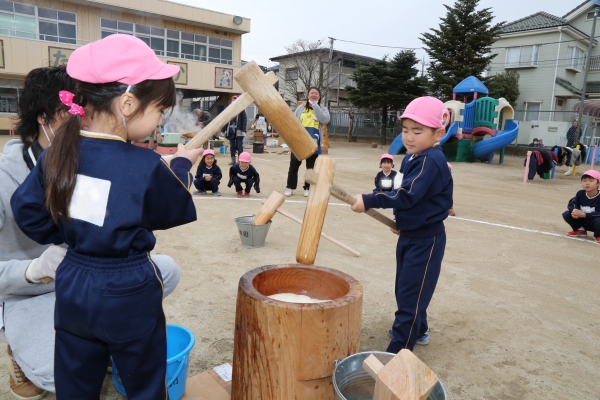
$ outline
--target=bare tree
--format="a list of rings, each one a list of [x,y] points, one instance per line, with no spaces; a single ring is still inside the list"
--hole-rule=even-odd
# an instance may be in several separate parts
[[[283,82],[282,88],[287,97],[297,102],[305,99],[307,95],[306,90],[313,86],[319,88],[322,92],[327,86],[328,78],[329,74],[327,66],[329,65],[329,56],[327,48],[323,46],[323,40],[309,42],[298,38],[292,45],[284,47],[290,56],[281,62],[283,69],[279,72],[283,75],[279,82]]]

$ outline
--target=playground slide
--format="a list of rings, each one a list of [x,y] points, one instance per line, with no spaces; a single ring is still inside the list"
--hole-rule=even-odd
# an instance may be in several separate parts
[[[517,122],[511,119],[505,121],[504,130],[502,131],[498,131],[495,137],[483,140],[475,144],[472,149],[472,156],[477,159],[487,160],[492,153],[510,144],[517,138],[519,126]]]
[[[404,146],[402,140],[402,134],[400,133],[394,140],[391,144],[387,152],[392,155],[398,155]],[[456,135],[458,131],[459,123],[455,121],[449,128],[444,136],[440,141],[440,145],[443,145],[450,138]]]

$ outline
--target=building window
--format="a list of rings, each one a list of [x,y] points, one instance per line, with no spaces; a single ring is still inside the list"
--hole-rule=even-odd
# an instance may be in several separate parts
[[[588,12],[587,15],[586,19],[589,20],[595,19],[594,18],[595,11],[590,11],[592,12]]]
[[[231,65],[233,64],[233,41],[214,37],[186,32],[115,20],[105,18],[101,18],[101,38],[117,33],[129,34],[137,37],[144,41],[154,50],[157,55],[162,56]]]
[[[581,72],[583,69],[585,58],[585,51],[579,47],[573,46],[569,46],[568,48],[567,69],[571,69],[576,71]]]
[[[290,69],[286,69],[285,81],[286,80],[297,80],[298,78],[298,69],[296,68],[288,68]]]
[[[0,88],[0,112],[5,113],[17,113],[17,102],[18,96],[17,89],[9,88]]]
[[[77,36],[77,21],[75,13],[14,2],[0,0],[0,35],[10,36],[23,38],[72,44],[76,44]]]
[[[525,105],[525,120],[528,121],[539,120],[541,102],[526,102]]]
[[[538,65],[539,45],[532,45],[530,46],[525,46],[513,47],[507,48],[506,62],[505,67],[509,68],[522,67],[535,67]]]

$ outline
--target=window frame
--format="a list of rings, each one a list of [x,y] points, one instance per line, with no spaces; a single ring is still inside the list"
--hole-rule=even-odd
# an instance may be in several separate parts
[[[535,45],[515,46],[506,47],[505,64],[504,69],[520,68],[537,68],[539,61],[539,54],[541,46],[538,44],[533,44]],[[532,53],[533,59],[528,63],[524,63],[521,59],[522,49],[528,47],[532,47]],[[517,47],[519,50],[519,61],[515,64],[509,64],[509,53],[511,49],[516,49]]]
[[[35,32],[21,31],[16,30],[16,24],[13,25],[13,29],[9,29],[1,28],[0,31],[5,31],[8,33],[0,33],[0,35],[4,36],[20,38],[31,40],[36,40],[55,43],[70,44],[76,45],[78,40],[78,30],[77,21],[78,23],[77,13],[53,8],[15,2],[10,1],[13,5],[13,11],[4,10],[0,10],[0,14],[8,16],[12,16],[13,22],[16,21],[16,17],[28,18],[34,20]],[[60,24],[68,25],[74,27],[76,37],[60,36]],[[56,26],[56,35],[41,33],[40,27],[40,23],[52,24]],[[25,6],[33,7],[33,14],[27,14],[15,10],[15,3]],[[39,8],[46,10],[50,10],[56,12],[57,18],[53,19],[49,17],[43,17],[39,15]],[[60,12],[74,16],[74,21],[70,21],[65,19],[59,19]],[[45,37],[53,37],[58,40],[49,40]]]
[[[157,55],[168,58],[189,60],[194,61],[209,62],[218,64],[233,65],[233,52],[234,48],[232,39],[219,38],[207,35],[153,26],[153,25],[140,24],[108,18],[101,17],[100,30],[103,38],[105,33],[112,34],[116,33],[129,34],[144,40],[149,39],[151,44],[153,39],[163,38],[163,50],[153,49]],[[167,49],[168,41],[178,42],[178,50],[176,53]],[[133,24],[133,30],[129,31],[119,29],[119,22],[124,23]],[[109,21],[116,22],[117,28],[103,26],[103,21]],[[219,57],[209,57],[210,49],[219,49]],[[137,29],[138,25],[150,28],[150,33],[140,32]],[[231,59],[223,58],[222,49],[231,52]],[[164,36],[159,36],[152,33],[153,29],[159,29],[163,30]],[[183,52],[183,45],[192,46],[192,53]],[[219,44],[210,44],[211,40],[214,42],[218,41]],[[173,37],[175,32],[177,33],[177,38]],[[204,48],[204,54],[202,54],[201,48]],[[226,41],[224,46],[222,41]],[[231,47],[226,45],[230,43]]]
[[[539,120],[541,109],[542,101],[526,101],[525,104],[525,113],[524,120],[526,121],[530,121]],[[537,119],[529,119],[529,115],[528,114],[530,113],[529,108],[529,104],[537,104],[539,105],[539,109],[537,111],[533,111],[537,113]]]
[[[578,72],[582,72],[585,68],[585,64],[587,55],[585,50],[580,47],[576,45],[568,46],[567,55],[567,60],[566,69]],[[573,52],[579,51],[582,55],[579,57],[570,57],[571,49],[574,49]],[[578,60],[577,65],[573,65],[574,60]]]
[[[297,81],[298,79],[298,68],[296,67],[292,67],[294,68],[286,68],[285,73],[285,80],[288,81]],[[295,72],[296,77],[294,78],[289,75],[290,72]]]

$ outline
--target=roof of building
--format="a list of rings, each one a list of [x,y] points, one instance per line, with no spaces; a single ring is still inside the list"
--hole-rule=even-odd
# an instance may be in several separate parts
[[[541,11],[536,13],[504,25],[501,31],[502,33],[506,33],[524,31],[548,28],[568,25],[568,22],[563,18],[555,16],[545,12]]]
[[[337,59],[350,60],[352,61],[357,60],[363,62],[371,62],[379,59],[360,55],[352,53],[349,53],[337,50],[333,50],[332,59],[339,60]],[[292,58],[313,52],[314,51],[325,54],[328,54],[330,50],[327,48],[320,48],[320,49],[282,55],[271,58],[270,57],[270,61],[279,61],[288,58]]]
[[[570,81],[556,77],[556,84],[564,88],[577,95],[582,95],[581,89],[574,86]],[[592,81],[587,83],[586,88],[586,94],[600,94],[600,81]]]
[[[487,95],[489,92],[488,88],[475,76],[469,76],[462,81],[454,87],[453,92],[459,95],[466,95],[475,93],[483,94]]]
[[[272,66],[268,68],[267,67],[267,72],[272,71],[279,71],[280,67],[279,68],[279,64]]]
[[[584,0],[583,2],[567,13],[562,17],[565,18],[570,14],[577,10],[586,4],[589,3],[590,0]]]

